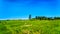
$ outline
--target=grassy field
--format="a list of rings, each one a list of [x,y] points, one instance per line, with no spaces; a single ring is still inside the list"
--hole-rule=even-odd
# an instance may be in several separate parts
[[[0,20],[0,34],[60,34],[60,20],[32,20],[34,21],[26,20]]]

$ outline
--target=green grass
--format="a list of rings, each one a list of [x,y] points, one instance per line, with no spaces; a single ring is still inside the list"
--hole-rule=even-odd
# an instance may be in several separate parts
[[[9,21],[5,20],[1,20],[0,23],[1,21],[0,26],[0,34],[60,34],[60,20],[31,20],[33,21],[29,20],[7,20]]]

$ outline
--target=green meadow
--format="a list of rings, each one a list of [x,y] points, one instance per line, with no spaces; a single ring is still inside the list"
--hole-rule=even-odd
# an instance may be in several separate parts
[[[60,34],[60,20],[0,20],[0,34]]]

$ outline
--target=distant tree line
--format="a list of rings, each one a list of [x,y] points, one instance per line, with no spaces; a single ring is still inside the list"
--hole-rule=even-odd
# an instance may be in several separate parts
[[[60,19],[60,17],[49,17],[41,16],[37,16],[34,18],[32,19],[41,20],[56,20]]]
[[[33,19],[34,20],[59,20],[60,18],[60,17],[52,17],[40,16],[35,16],[35,18],[32,18],[31,15],[31,13],[29,16],[29,20]]]

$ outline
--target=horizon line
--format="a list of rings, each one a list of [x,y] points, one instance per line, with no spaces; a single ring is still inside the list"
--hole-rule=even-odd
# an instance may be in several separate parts
[[[3,19],[0,19],[1,20],[19,20],[19,19],[23,20],[27,20],[29,18],[7,18]]]

